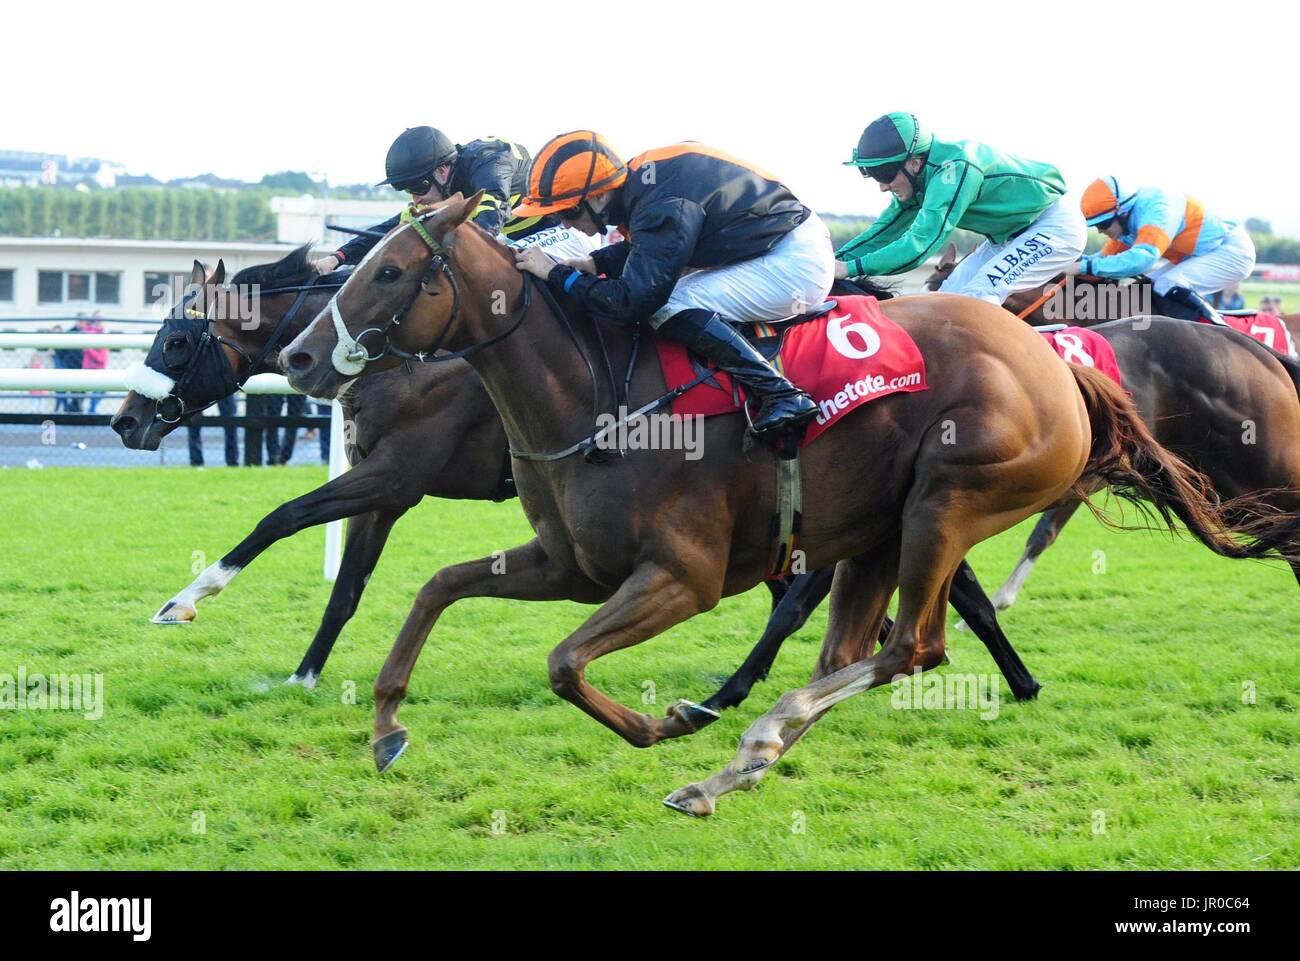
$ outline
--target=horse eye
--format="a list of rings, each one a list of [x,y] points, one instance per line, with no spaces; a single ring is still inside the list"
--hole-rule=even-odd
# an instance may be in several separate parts
[[[184,362],[189,350],[188,340],[182,335],[171,335],[163,343],[163,360],[169,366],[176,366]]]
[[[378,281],[391,283],[399,279],[402,273],[399,268],[392,266],[385,266],[378,272],[377,279]]]

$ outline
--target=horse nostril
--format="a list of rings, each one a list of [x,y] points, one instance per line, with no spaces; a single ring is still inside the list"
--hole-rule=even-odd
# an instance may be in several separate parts
[[[137,422],[135,418],[128,415],[123,415],[112,419],[110,427],[121,437],[126,437],[134,431],[137,426]]]
[[[294,373],[301,373],[305,372],[313,367],[315,362],[311,353],[303,350],[298,350],[287,357],[287,370]]]

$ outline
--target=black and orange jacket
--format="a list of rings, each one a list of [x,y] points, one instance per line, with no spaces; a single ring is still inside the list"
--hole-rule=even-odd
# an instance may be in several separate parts
[[[718,267],[752,259],[767,253],[788,233],[809,217],[810,211],[774,176],[720,151],[692,142],[648,151],[629,161],[627,177],[602,215],[608,223],[617,224],[627,240],[596,251],[592,256],[603,279],[559,265],[547,276],[550,286],[575,298],[582,307],[599,319],[628,323],[646,319],[666,303],[684,268]]]
[[[474,222],[493,235],[504,233],[513,238],[519,238],[533,231],[543,218],[510,219],[511,209],[527,191],[531,158],[525,147],[490,136],[458,147],[458,155],[447,188],[449,194],[458,192],[467,197],[481,189],[485,191],[483,199],[471,217]],[[376,237],[358,236],[341,247],[336,253],[342,263],[356,263],[378,242]],[[369,229],[385,234],[399,225],[399,214]]]

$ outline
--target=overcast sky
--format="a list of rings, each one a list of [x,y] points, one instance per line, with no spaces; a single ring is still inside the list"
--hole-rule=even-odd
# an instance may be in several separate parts
[[[811,207],[836,213],[877,213],[885,198],[842,163],[871,118],[894,109],[912,110],[942,139],[975,139],[1061,167],[1076,197],[1091,178],[1112,172],[1133,184],[1159,184],[1193,193],[1223,217],[1262,216],[1286,232],[1300,234],[1300,206],[1292,175],[1300,142],[1296,113],[1298,14],[1282,3],[1090,3],[818,2],[770,3],[466,0],[282,3],[223,0],[214,4],[10,4],[0,16],[7,42],[0,60],[0,147],[105,158],[163,178],[207,172],[250,180],[280,169],[307,169],[338,183],[380,180],[386,147],[405,126],[431,123],[461,142],[494,133],[536,149],[554,133],[593,126],[626,155],[688,138],[707,142],[777,172]]]

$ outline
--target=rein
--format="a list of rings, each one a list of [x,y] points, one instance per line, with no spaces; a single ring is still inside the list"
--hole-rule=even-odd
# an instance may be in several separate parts
[[[1066,285],[1070,276],[1066,275],[1058,282],[1049,287],[1041,296],[1030,305],[1017,314],[1018,318],[1024,320]]]
[[[431,259],[417,287],[383,327],[368,327],[354,336],[348,331],[339,306],[337,293],[330,301],[329,310],[337,341],[331,359],[336,370],[346,376],[357,376],[366,366],[387,356],[423,363],[437,363],[466,358],[511,336],[519,329],[531,308],[532,274],[522,274],[522,299],[513,322],[501,333],[456,351],[438,353],[458,314],[462,298],[459,284],[445,248],[430,232],[423,222],[443,208],[422,213],[413,205],[404,210],[400,220],[411,228],[431,251]],[[593,363],[567,315],[545,284],[537,286],[549,312],[560,324],[585,365],[592,385],[593,428],[586,437],[562,450],[546,453],[509,449],[510,456],[524,461],[557,462],[581,451],[588,460],[596,459],[602,438],[635,419],[656,410],[714,376],[712,369],[664,394],[602,430],[595,427],[599,417],[599,380]],[[427,296],[441,296],[441,290],[431,283],[441,274],[452,291],[452,308],[440,335],[431,346],[413,353],[397,348],[391,337],[393,329],[400,326],[421,293]],[[625,407],[640,346],[641,326],[635,329],[626,374],[620,387],[599,322],[592,320],[615,404]],[[377,353],[371,354],[361,341],[372,332],[383,338]]]

